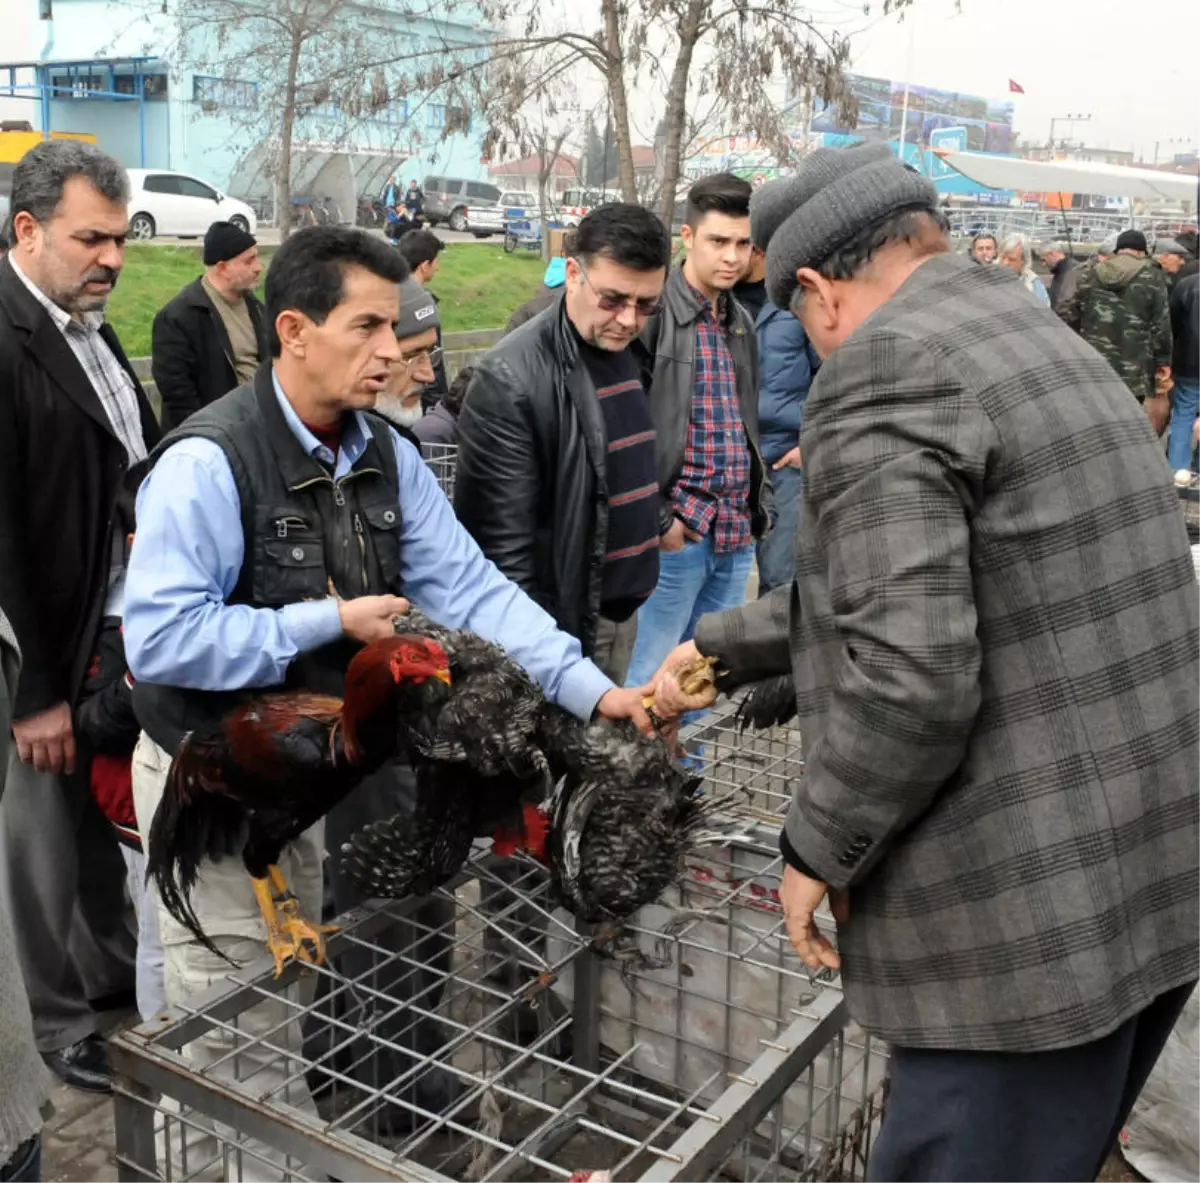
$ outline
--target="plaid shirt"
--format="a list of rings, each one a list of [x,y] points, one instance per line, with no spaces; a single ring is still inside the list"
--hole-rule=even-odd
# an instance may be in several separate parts
[[[46,311],[65,339],[98,397],[116,436],[124,445],[131,465],[145,458],[147,453],[142,433],[141,417],[133,380],[117,360],[98,331],[105,320],[100,312],[84,313],[81,323],[52,301],[26,276],[10,254],[10,261],[14,272]]]
[[[751,458],[739,409],[734,362],[725,337],[725,331],[710,300],[688,285],[701,310],[696,329],[694,388],[684,461],[672,494],[673,509],[688,527],[702,535],[712,532],[715,552],[730,552],[750,543],[752,536],[750,496]]]

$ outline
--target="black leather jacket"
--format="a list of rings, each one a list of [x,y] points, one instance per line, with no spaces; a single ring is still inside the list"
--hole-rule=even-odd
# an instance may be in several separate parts
[[[456,513],[490,560],[552,615],[561,629],[579,639],[586,656],[593,653],[599,618],[602,573],[607,536],[606,464],[607,446],[604,422],[594,388],[567,321],[562,299],[507,336],[477,364],[458,422],[458,455],[454,499]],[[632,344],[647,379],[650,361],[639,341]]]
[[[656,428],[659,485],[664,494],[677,482],[684,461],[695,379],[695,326],[701,310],[678,267],[669,275],[664,291],[661,311],[647,322],[641,339],[653,360],[653,380],[648,387],[650,411]],[[727,339],[734,363],[739,406],[751,456],[750,501],[753,535],[760,539],[769,529],[773,499],[768,475],[759,446],[757,354],[755,327],[748,313],[733,298],[726,298],[724,315]],[[660,525],[664,534],[674,519],[670,503],[664,498]]]

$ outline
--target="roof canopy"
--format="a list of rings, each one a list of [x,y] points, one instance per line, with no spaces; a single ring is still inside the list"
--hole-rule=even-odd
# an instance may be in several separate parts
[[[990,188],[1042,192],[1065,192],[1128,198],[1149,201],[1197,201],[1198,177],[1108,164],[1070,161],[1034,161],[1011,157],[938,150],[937,155],[947,164],[971,180]]]

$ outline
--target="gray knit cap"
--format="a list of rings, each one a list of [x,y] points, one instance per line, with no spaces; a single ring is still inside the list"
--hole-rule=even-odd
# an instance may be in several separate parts
[[[797,185],[797,177],[789,176],[768,181],[753,191],[750,201],[751,239],[755,246],[765,252],[775,232],[797,208],[800,200],[793,195]]]
[[[796,285],[797,269],[817,267],[860,232],[905,208],[937,209],[937,191],[933,183],[897,160],[886,143],[872,142],[845,148],[821,148],[803,157],[796,174],[787,180],[787,196],[792,210],[770,236],[766,262],[768,296],[777,307],[786,308]]]
[[[400,309],[399,318],[396,329],[396,337],[401,340],[420,335],[432,328],[440,328],[440,319],[436,302],[431,294],[414,279],[410,277],[399,285]]]

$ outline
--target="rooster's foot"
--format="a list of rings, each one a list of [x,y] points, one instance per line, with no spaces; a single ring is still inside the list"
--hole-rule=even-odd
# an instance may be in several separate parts
[[[323,964],[325,959],[325,935],[338,931],[335,926],[313,924],[298,914],[292,915],[287,914],[288,901],[284,900],[280,908],[284,913],[280,925],[280,943],[289,950],[288,955],[298,961],[314,965]],[[277,956],[277,977],[280,963]]]
[[[276,865],[268,867],[268,878],[252,880],[267,929],[266,943],[275,963],[275,976],[279,978],[285,965],[290,959],[313,965],[323,964],[325,958],[324,935],[337,931],[336,926],[325,926],[311,923],[300,914],[299,902],[288,886],[282,873]]]

